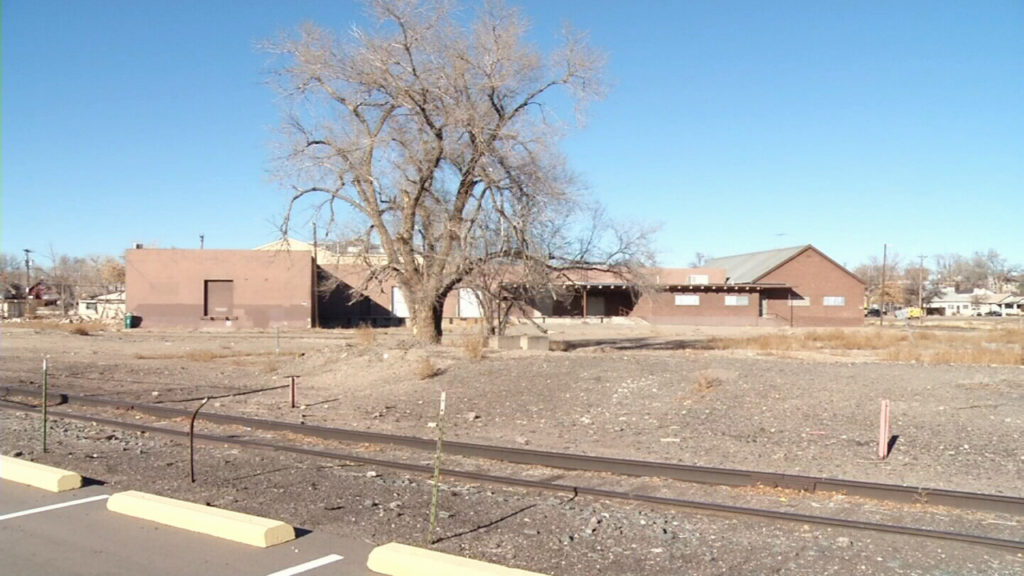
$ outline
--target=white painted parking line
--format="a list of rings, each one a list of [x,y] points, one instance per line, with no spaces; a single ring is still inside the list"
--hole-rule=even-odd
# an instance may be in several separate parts
[[[269,574],[268,576],[291,576],[317,568],[344,559],[341,555],[331,554],[321,558],[311,561],[289,568]]]
[[[0,515],[0,521],[7,520],[23,516],[44,512],[71,506],[108,499],[110,495],[99,495],[90,497],[41,507],[2,515]]]

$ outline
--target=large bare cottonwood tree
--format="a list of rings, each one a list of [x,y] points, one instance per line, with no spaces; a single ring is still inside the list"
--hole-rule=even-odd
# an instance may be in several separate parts
[[[372,0],[367,3],[370,27],[352,28],[342,37],[312,24],[267,46],[277,57],[274,79],[289,106],[285,127],[287,148],[282,155],[281,176],[294,190],[283,227],[285,232],[300,206],[313,212],[313,218],[360,222],[363,246],[379,245],[384,257],[369,262],[371,279],[393,279],[402,290],[409,307],[411,328],[419,341],[433,342],[440,340],[443,303],[450,292],[497,263],[526,267],[602,262],[627,254],[623,247],[633,241],[629,234],[615,236],[621,243],[600,253],[585,238],[574,243],[567,238],[568,223],[583,205],[578,184],[557,147],[568,116],[577,121],[588,100],[601,95],[602,57],[588,46],[581,35],[566,33],[559,48],[546,56],[525,40],[527,22],[517,10],[491,1],[470,14],[443,0]]]

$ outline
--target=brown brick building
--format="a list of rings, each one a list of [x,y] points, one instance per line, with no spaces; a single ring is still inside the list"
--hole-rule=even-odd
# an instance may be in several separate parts
[[[311,327],[314,310],[313,279],[313,262],[309,252],[221,250],[133,249],[125,253],[126,275],[126,311],[138,318],[137,325],[145,327],[183,327],[192,328],[226,326],[245,328],[256,327]]]
[[[363,283],[366,271],[354,258],[332,257],[319,248],[315,254],[309,246],[294,242],[288,250],[165,250],[137,249],[126,252],[127,310],[147,326],[307,327],[312,326],[399,325],[408,317],[408,308],[398,286],[370,286],[361,292],[362,298],[352,302]],[[535,318],[562,317],[581,318],[631,317],[653,323],[768,326],[855,326],[863,323],[864,282],[809,244],[795,247],[712,259],[703,268],[675,269],[660,268],[647,271],[643,289],[608,273],[581,271],[567,276],[563,298],[534,301],[518,313]],[[471,289],[456,289],[445,303],[445,317],[453,320],[479,318],[480,308]],[[332,286],[328,293],[317,293],[315,286]]]

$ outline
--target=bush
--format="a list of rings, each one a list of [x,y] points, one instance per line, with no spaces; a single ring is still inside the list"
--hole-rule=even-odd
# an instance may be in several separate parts
[[[369,325],[365,323],[361,323],[355,330],[355,337],[358,344],[365,348],[370,348],[374,346],[376,335],[373,328]]]
[[[462,341],[462,348],[468,358],[475,360],[479,360],[483,358],[485,346],[486,337],[477,335],[479,336],[469,336]]]
[[[416,375],[419,380],[426,380],[434,377],[440,373],[440,371],[429,358],[425,357],[419,360],[416,366]]]

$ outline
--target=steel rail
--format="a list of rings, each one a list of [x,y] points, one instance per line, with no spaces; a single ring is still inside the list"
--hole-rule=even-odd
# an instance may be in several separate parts
[[[698,501],[526,479],[444,468],[441,473],[447,477],[519,487],[631,502],[637,502],[723,514],[736,515],[841,528],[920,537],[985,546],[1018,553],[1024,550],[1024,542],[986,536],[823,516],[819,516]],[[384,460],[311,448],[277,444],[265,441],[198,433],[192,437],[205,441],[369,465],[431,476],[433,466]],[[60,411],[49,410],[51,416],[86,422],[93,422],[114,428],[128,429],[184,438],[189,436],[187,431]],[[0,400],[0,408],[39,412],[39,408]]]
[[[687,482],[734,487],[761,486],[810,492],[829,492],[894,502],[943,506],[1024,516],[1024,498],[1005,495],[976,493],[935,488],[899,485],[759,471],[696,466],[683,464],[553,452],[446,440],[445,454],[580,471],[608,473],[627,476],[658,477]],[[283,432],[334,441],[392,445],[427,451],[435,450],[435,440],[419,437],[300,424],[207,412],[198,418],[211,424],[232,425],[270,432]],[[191,414],[188,410],[164,406],[65,394],[58,394],[61,402],[133,411],[168,418],[186,418]],[[32,397],[38,394],[38,390],[5,386],[6,393]]]

